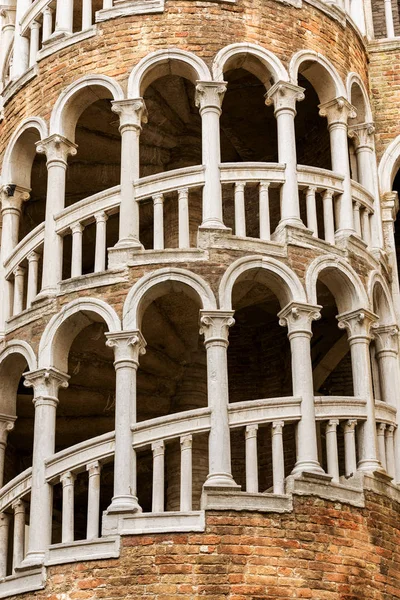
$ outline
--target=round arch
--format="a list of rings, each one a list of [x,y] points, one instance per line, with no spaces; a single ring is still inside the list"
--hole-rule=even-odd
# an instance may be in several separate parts
[[[133,69],[129,77],[128,84],[128,98],[137,98],[142,97],[145,90],[152,82],[159,78],[170,74],[180,76],[190,80],[194,84],[198,81],[211,81],[211,76],[210,71],[204,61],[192,53],[179,49],[174,48],[152,52],[144,57]]]
[[[48,135],[48,129],[46,121],[40,117],[31,117],[23,120],[14,131],[7,146],[4,157],[2,171],[2,182],[5,184],[15,184],[30,190],[31,182],[31,172],[32,166],[36,153],[36,142],[45,139]]]
[[[0,413],[11,416],[16,416],[16,398],[19,381],[27,365],[29,371],[35,371],[37,368],[37,361],[36,356],[32,348],[27,342],[20,340],[15,340],[7,342],[0,355],[0,396],[1,400]]]
[[[282,81],[289,81],[289,77],[285,68],[279,59],[271,52],[258,45],[249,43],[236,43],[225,47],[218,52],[214,59],[212,66],[212,72],[214,80],[219,81],[223,81],[225,72],[230,69],[242,68],[248,71],[254,75],[269,89],[272,85],[270,80],[272,75],[273,82]]]
[[[378,172],[381,195],[382,194],[392,191],[393,183],[396,174],[400,167],[400,135],[398,135],[389,145],[386,149],[379,163]]]
[[[290,80],[293,84],[298,85],[298,75],[300,71],[308,80],[314,88],[318,95],[319,99],[322,104],[338,97],[343,97],[347,99],[347,94],[345,86],[339,74],[336,69],[329,60],[319,53],[311,50],[302,50],[294,54],[290,62],[289,69]]]
[[[348,100],[357,110],[357,117],[354,121],[354,123],[371,123],[373,120],[372,112],[367,91],[361,78],[356,72],[350,72],[347,77],[346,86]],[[357,90],[353,97],[353,87],[356,86]]]
[[[267,257],[251,256],[236,261],[228,268],[221,280],[219,291],[219,301],[221,310],[232,310],[232,291],[235,283],[244,273],[254,270],[262,270],[268,278],[268,285],[277,297],[282,309],[292,301],[301,302],[306,302],[306,295],[303,287],[300,281],[294,272],[283,263],[275,259]]]
[[[374,270],[369,275],[367,287],[371,310],[379,316],[379,325],[393,325],[396,321],[394,308],[388,283],[378,271]]]
[[[352,267],[343,260],[338,257],[334,258],[322,256],[316,259],[309,265],[306,274],[306,287],[308,302],[315,305],[317,304],[317,284],[318,280],[322,281],[334,296],[339,312],[342,313],[360,308],[370,308],[368,296],[358,275]]]
[[[50,135],[62,135],[73,143],[75,140],[75,132],[76,124],[80,116],[90,105],[98,100],[108,98],[116,101],[124,99],[124,93],[119,83],[109,76],[101,75],[87,75],[74,82],[63,91],[58,98],[55,104],[51,115],[50,124]]]
[[[123,312],[123,325],[125,330],[140,329],[143,315],[150,303],[168,291],[172,291],[183,290],[201,304],[201,308],[205,310],[216,310],[217,307],[215,297],[209,285],[199,276],[189,271],[183,269],[173,268],[164,268],[144,276],[132,287],[125,301]]]
[[[116,332],[121,331],[121,323],[119,318],[115,311],[105,302],[98,299],[87,298],[85,299],[78,299],[68,304],[57,314],[52,317],[45,329],[41,338],[39,348],[39,368],[48,368],[52,367],[64,372],[68,371],[68,355],[70,347],[74,339],[83,329],[97,320],[103,320],[107,325],[109,332]]]

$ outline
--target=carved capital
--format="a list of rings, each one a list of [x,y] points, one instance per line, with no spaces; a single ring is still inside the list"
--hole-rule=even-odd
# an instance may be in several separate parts
[[[226,82],[214,82],[198,81],[196,87],[195,102],[200,111],[200,115],[205,110],[210,108],[220,112],[225,92],[226,92],[227,86]]]
[[[29,201],[30,195],[30,190],[26,188],[21,187],[14,184],[7,184],[0,187],[1,210],[2,210],[3,215],[5,211],[21,211],[23,202]]]
[[[354,433],[355,429],[357,425],[357,420],[355,419],[348,419],[343,425],[343,430],[345,434]]]
[[[115,367],[122,366],[126,363],[131,363],[133,367],[137,367],[139,363],[139,356],[146,354],[146,342],[143,336],[139,330],[127,331],[110,333],[106,333],[107,340],[106,345],[114,349],[115,363]]]
[[[272,424],[272,434],[273,436],[278,435],[282,435],[283,433],[283,428],[285,424],[286,423],[282,420],[277,420],[279,421],[273,421]]]
[[[247,426],[246,425],[245,434],[245,439],[257,438],[258,426],[257,424],[252,424]]]
[[[399,352],[398,351],[398,343],[399,329],[397,325],[387,325],[383,326],[378,323],[374,323],[372,327],[372,337],[375,342],[376,353],[378,357],[382,353],[388,351],[395,353]]]
[[[147,123],[147,110],[143,98],[136,98],[138,99],[121,100],[112,102],[112,111],[119,115],[120,121],[120,128],[121,134],[125,128],[131,127],[140,131],[143,124]]]
[[[186,434],[188,435],[181,436],[180,439],[180,443],[181,449],[182,451],[187,450],[191,450],[192,448],[193,440],[193,436],[190,434]]]
[[[88,464],[87,463],[86,469],[88,473],[89,478],[95,476],[100,476],[101,470],[101,465],[99,461],[95,461]]]
[[[60,388],[67,388],[70,377],[66,374],[61,372],[53,368],[48,369],[40,369],[26,373],[24,376],[24,387],[33,388],[34,392],[34,399],[33,401],[36,406],[40,404],[49,404],[55,406],[58,404],[58,392]]]
[[[234,325],[235,321],[233,317],[234,311],[210,311],[200,310],[200,335],[204,334],[206,347],[208,345],[222,343],[228,343],[229,328]]]
[[[153,453],[153,457],[162,456],[164,455],[165,451],[165,445],[163,440],[159,440],[157,441],[156,441],[151,444],[151,448]]]
[[[305,99],[305,88],[283,81],[277,81],[268,91],[265,95],[265,104],[268,106],[273,104],[275,113],[276,114],[283,110],[287,110],[293,112],[294,116],[296,113],[296,103]]]
[[[327,422],[326,427],[326,429],[325,430],[327,434],[332,433],[336,433],[338,425],[339,425],[339,420],[337,419],[331,419]]]
[[[74,474],[70,471],[68,471],[60,476],[60,481],[62,484],[63,488],[69,486],[73,486],[76,478]]]
[[[319,105],[319,115],[328,119],[328,126],[336,124],[347,124],[349,119],[353,119],[357,116],[357,112],[354,106],[349,103],[344,97],[339,97],[327,102]]]
[[[337,315],[338,325],[340,329],[347,329],[349,342],[360,340],[370,341],[370,332],[372,324],[376,322],[378,318],[377,315],[366,309],[360,309],[358,310],[351,311]]]
[[[288,327],[288,332],[289,336],[295,334],[302,333],[311,336],[312,334],[312,321],[321,319],[321,315],[320,311],[322,307],[318,305],[310,305],[296,302],[292,302],[278,313],[279,320],[279,324],[284,327]]]
[[[366,148],[372,151],[374,147],[374,139],[373,135],[375,132],[375,128],[373,123],[363,123],[365,124],[354,125],[348,128],[348,136],[353,140],[356,151]]]
[[[0,418],[0,445],[4,446],[7,442],[7,438],[10,431],[14,430],[14,423],[16,419],[16,417],[10,417],[5,415],[1,415]]]
[[[53,135],[36,143],[36,151],[40,154],[45,154],[47,158],[47,163],[58,162],[66,163],[69,156],[73,156],[77,154],[77,145],[71,142],[66,138],[57,134],[53,134]]]

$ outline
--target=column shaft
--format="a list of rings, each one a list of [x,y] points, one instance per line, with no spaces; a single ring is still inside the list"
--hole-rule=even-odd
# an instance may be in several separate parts
[[[257,435],[258,425],[250,425],[246,427],[245,435],[246,445],[246,491],[252,493],[258,493],[259,489],[258,478],[258,462],[257,439]]]
[[[178,210],[179,214],[178,218],[179,234],[179,248],[189,248],[190,246],[189,216],[189,192],[188,188],[182,188],[178,190]]]
[[[62,543],[69,543],[74,541],[74,485],[75,477],[73,473],[67,472],[61,476],[60,480],[62,484]]]
[[[357,468],[356,447],[355,432],[355,428],[357,424],[357,420],[349,420],[343,425],[344,435],[345,457],[345,473],[346,477],[350,477],[356,474]]]
[[[97,274],[97,272],[102,272],[106,270],[106,242],[107,224],[108,217],[104,211],[95,215],[96,223],[96,232],[95,255],[95,265],[94,270]]]
[[[14,523],[13,546],[13,573],[16,573],[16,568],[20,566],[24,558],[25,546],[25,535],[26,513],[26,507],[24,502],[18,499],[12,506],[14,513]]]
[[[87,539],[90,540],[95,539],[99,537],[100,507],[100,477],[101,467],[100,462],[96,461],[87,465],[88,477],[88,504],[87,527]]]
[[[181,470],[180,493],[180,510],[183,512],[187,512],[192,510],[192,441],[192,435],[185,435],[180,438],[181,452]]]
[[[332,478],[333,483],[339,483],[339,466],[338,459],[337,436],[337,427],[339,424],[338,420],[333,419],[329,421],[326,427],[326,438],[327,460],[327,467],[328,473]]]
[[[270,218],[269,195],[269,190],[270,182],[261,181],[259,187],[259,201],[260,239],[269,241],[271,236]]]
[[[165,447],[163,441],[152,443],[153,461],[153,478],[152,501],[152,512],[158,513],[164,512],[164,461]]]
[[[273,475],[273,490],[274,494],[281,495],[285,493],[285,469],[284,458],[283,433],[284,421],[276,421],[272,423],[272,453]]]

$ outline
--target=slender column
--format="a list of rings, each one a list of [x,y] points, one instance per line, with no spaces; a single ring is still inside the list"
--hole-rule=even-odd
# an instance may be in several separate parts
[[[76,223],[71,227],[72,239],[72,249],[71,272],[71,277],[77,277],[82,275],[82,236],[84,229],[81,223]]]
[[[8,59],[8,51],[12,46],[15,33],[15,6],[3,6],[3,9],[0,15],[0,72],[4,73],[5,64]]]
[[[241,183],[235,183],[234,194],[235,216],[235,236],[246,237],[246,229],[245,206],[245,197],[244,192],[246,183],[239,182]]]
[[[361,215],[362,219],[362,237],[365,242],[368,246],[371,246],[371,232],[370,219],[370,215],[369,211],[365,208],[364,208]]]
[[[62,543],[74,542],[74,489],[75,475],[69,471],[60,476],[60,481],[62,485]]]
[[[356,446],[355,433],[355,429],[358,422],[354,419],[350,419],[345,422],[343,426],[344,436],[345,458],[345,473],[346,477],[350,477],[356,474],[357,469]]]
[[[14,422],[17,417],[5,416],[0,418],[0,488],[3,487],[4,481],[5,454],[7,445],[7,440],[9,432],[14,429]]]
[[[71,35],[73,31],[73,14],[74,0],[58,0],[56,7],[56,16],[55,31],[53,37],[57,37],[61,35]]]
[[[113,7],[113,0],[103,0],[103,10],[105,10]]]
[[[37,61],[37,54],[39,50],[39,45],[40,25],[37,21],[33,21],[30,26],[30,45],[29,64],[29,68],[35,65]]]
[[[307,228],[312,231],[312,235],[315,237],[318,237],[318,224],[317,220],[316,199],[316,188],[311,186],[306,189],[306,202],[307,224]]]
[[[181,473],[180,496],[180,511],[185,512],[192,511],[192,438],[191,434],[180,437],[181,453]]]
[[[274,494],[281,495],[285,494],[285,469],[284,458],[283,433],[284,421],[274,421],[272,424],[272,446],[273,480],[273,490]]]
[[[6,577],[7,573],[8,554],[9,536],[9,530],[10,518],[8,514],[4,513],[0,513],[0,579]]]
[[[52,34],[53,28],[53,11],[49,6],[44,9],[42,13],[43,17],[42,38],[42,42],[44,43],[45,42],[49,39]]]
[[[87,539],[90,540],[95,539],[99,537],[100,507],[100,482],[101,466],[98,460],[87,465],[86,469],[88,473],[88,503],[87,526]]]
[[[164,512],[164,463],[165,447],[163,441],[159,441],[152,443],[153,461],[153,478],[152,501],[152,513],[159,513]]]
[[[44,297],[55,294],[62,277],[62,237],[56,232],[54,216],[63,210],[65,202],[65,190],[67,159],[69,155],[77,155],[77,146],[60,135],[53,135],[37,144],[37,152],[46,154],[48,174],[46,204],[44,249],[43,262],[42,289],[39,296]],[[57,6],[63,3],[58,2]]]
[[[222,204],[222,195],[219,166],[221,161],[220,144],[220,126],[219,121],[221,113],[221,107],[226,88],[226,82],[202,82],[198,81],[196,88],[196,105],[199,109],[200,114],[202,121],[202,159],[205,170],[205,184],[203,190],[203,215],[202,228],[225,228],[223,221]]]
[[[82,30],[84,31],[88,29],[92,26],[92,0],[82,0]]]
[[[353,205],[353,217],[355,230],[357,234],[357,235],[361,237],[361,226],[360,207],[360,203],[358,202],[354,202]]]
[[[320,307],[316,306],[292,302],[283,309],[278,315],[280,325],[288,327],[288,337],[290,341],[292,362],[293,396],[302,398],[301,407],[301,419],[297,424],[296,434],[297,438],[297,459],[293,474],[305,471],[323,472],[319,464],[316,430],[314,397],[310,342],[312,335],[312,321],[320,318]]]
[[[163,194],[160,193],[153,196],[153,208],[154,212],[153,221],[153,243],[154,249],[164,249],[164,215]]]
[[[333,194],[332,190],[326,190],[323,194],[322,198],[323,202],[323,211],[324,225],[325,239],[328,243],[335,244],[335,229],[334,222],[333,199]]]
[[[204,334],[205,338],[204,342],[207,355],[207,371],[208,405],[211,410],[211,428],[209,438],[209,472],[205,486],[231,487],[236,485],[232,476],[231,461],[230,434],[228,416],[229,393],[228,388],[227,355],[229,327],[234,324],[233,311],[202,311],[200,313],[200,334]]]
[[[300,217],[300,212],[299,195],[297,177],[297,163],[295,129],[294,121],[296,114],[296,102],[304,99],[304,88],[283,81],[279,81],[270,88],[266,95],[266,105],[274,104],[274,113],[277,120],[278,154],[278,158],[280,163],[285,165],[285,181],[281,189],[281,223],[304,227]]]
[[[26,506],[25,502],[21,500],[17,500],[11,505],[14,512],[14,521],[13,544],[13,573],[15,573],[17,568],[20,566],[24,558],[25,548],[25,535],[26,513]]]
[[[140,172],[139,140],[143,122],[147,123],[147,113],[144,101],[141,97],[137,99],[117,101],[112,102],[112,110],[119,115],[120,120],[121,146],[121,194],[119,239],[116,248],[128,248],[134,251],[143,249],[139,239],[139,206],[135,196],[135,183],[139,178]]]
[[[393,425],[389,425],[386,429],[385,443],[386,459],[386,466],[387,472],[393,479],[395,476],[396,467],[395,464],[395,455],[394,436],[394,432],[395,428]]]
[[[361,309],[338,315],[339,328],[347,330],[351,356],[353,380],[354,396],[366,400],[367,420],[359,425],[360,443],[358,469],[365,471],[372,471],[381,468],[377,457],[376,422],[369,348],[370,340],[370,329],[372,324],[376,319],[376,315],[367,310]]]
[[[246,492],[258,493],[259,489],[258,478],[258,462],[257,437],[258,425],[248,425],[245,430],[246,450]]]
[[[270,182],[261,181],[259,185],[259,217],[260,235],[260,239],[269,241],[271,236],[270,217],[269,196],[269,192]]]
[[[106,225],[108,217],[104,211],[99,213],[95,214],[96,226],[96,232],[95,255],[95,263],[94,272],[102,272],[106,270]]]
[[[41,369],[25,374],[25,387],[33,387],[35,412],[32,469],[32,482],[30,512],[30,523],[28,553],[23,562],[23,567],[42,565],[48,548],[51,543],[52,517],[52,486],[46,481],[45,472],[45,461],[54,454],[55,446],[56,410],[58,402],[58,394],[59,388],[67,388],[69,376],[54,369],[49,369]]]
[[[13,59],[11,69],[11,78],[14,80],[19,78],[28,68],[29,54],[29,39],[21,34],[21,28],[20,24],[24,15],[31,5],[31,0],[18,0],[16,3],[16,16],[15,21],[14,44]]]
[[[14,270],[14,291],[13,314],[14,316],[19,314],[22,312],[24,303],[24,292],[25,270],[23,267],[19,266]]]
[[[27,296],[27,308],[30,308],[33,302],[37,295],[38,289],[38,278],[39,254],[34,251],[28,255],[28,273]]]
[[[107,334],[107,345],[114,349],[116,377],[115,436],[114,483],[114,493],[111,504],[106,512],[136,512],[141,510],[137,500],[136,481],[136,455],[132,446],[132,436],[131,427],[136,421],[136,381],[140,355],[145,353],[146,342],[139,331],[126,331]]]
[[[379,423],[377,426],[377,437],[378,445],[379,459],[383,469],[386,470],[387,467],[386,462],[386,452],[385,437],[386,423]]]
[[[332,170],[343,176],[344,176],[343,186],[344,190],[340,200],[339,219],[337,234],[344,235],[354,234],[353,216],[352,207],[352,195],[347,134],[347,123],[349,118],[355,118],[356,112],[353,106],[342,96],[319,106],[321,116],[327,117],[330,137]]]
[[[178,190],[178,207],[179,215],[178,219],[179,225],[179,248],[190,248],[189,221],[189,192],[188,188],[182,188]]]
[[[386,29],[386,37],[389,38],[395,38],[394,25],[392,7],[392,5],[391,0],[384,0],[385,17]]]
[[[332,419],[327,422],[326,428],[326,438],[327,460],[327,468],[328,474],[332,477],[332,481],[336,483],[339,482],[339,468],[338,459],[337,436],[337,426],[339,425],[339,421],[336,419]]]

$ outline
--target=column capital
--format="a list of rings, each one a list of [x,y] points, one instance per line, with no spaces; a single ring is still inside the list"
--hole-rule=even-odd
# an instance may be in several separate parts
[[[40,258],[40,256],[36,251],[32,251],[27,257],[28,263],[31,263],[38,262]]]
[[[30,189],[21,187],[14,184],[7,184],[1,186],[0,190],[1,210],[3,214],[5,210],[6,211],[13,211],[15,210],[19,212],[21,211],[23,202],[30,200]]]
[[[100,211],[102,212],[95,213],[94,217],[97,223],[103,222],[103,223],[107,222],[108,218],[108,216],[104,211]]]
[[[393,425],[388,425],[386,429],[386,437],[393,437],[395,429],[395,426]]]
[[[375,132],[375,127],[373,123],[364,123],[350,126],[348,130],[348,136],[353,140],[356,151],[361,150],[365,148],[373,151],[374,147],[374,140],[373,135]]]
[[[36,143],[36,151],[40,154],[45,154],[47,158],[47,163],[58,162],[67,163],[68,156],[76,156],[78,146],[63,136],[58,134],[54,134]]]
[[[86,465],[86,470],[88,473],[90,478],[91,477],[96,475],[100,475],[101,469],[101,465],[99,461],[95,461]]]
[[[114,349],[115,360],[114,364],[116,368],[126,362],[131,363],[137,368],[140,355],[144,355],[146,352],[146,342],[142,334],[139,330],[132,330],[128,331],[116,332],[110,333],[106,333],[106,345]]]
[[[26,512],[27,504],[22,499],[18,499],[13,502],[11,506],[14,512],[14,514],[22,513],[22,514]]]
[[[399,329],[396,324],[390,325],[380,325],[377,323],[372,325],[372,337],[375,342],[376,353],[377,357],[384,352],[398,353],[398,343]]]
[[[163,456],[165,452],[165,445],[163,440],[157,440],[151,444],[151,448],[153,453],[153,456]]]
[[[377,315],[367,309],[357,309],[337,315],[338,325],[340,329],[346,329],[348,333],[348,339],[349,343],[359,340],[369,341],[371,339],[370,334],[371,327],[378,319]]]
[[[73,234],[77,234],[75,233],[82,234],[85,228],[80,222],[77,222],[70,226],[71,232]]]
[[[204,110],[208,109],[217,110],[220,114],[223,99],[227,88],[227,82],[201,81],[197,81],[196,87],[195,102],[196,106],[200,109],[200,115]]]
[[[10,431],[14,430],[14,423],[17,417],[13,416],[4,415],[0,415],[0,445],[4,446],[7,442],[7,438]]]
[[[383,435],[384,437],[386,428],[386,423],[378,423],[377,426],[377,435]]]
[[[339,419],[331,419],[327,422],[326,426],[326,430],[325,428],[326,433],[336,432],[337,428],[339,424]]]
[[[387,192],[383,194],[383,199],[381,204],[382,208],[382,222],[388,222],[393,223],[396,219],[399,208],[399,200],[397,191],[390,191],[392,192]]]
[[[180,444],[182,451],[187,450],[192,448],[193,442],[193,438],[192,434],[187,434],[180,437]]]
[[[343,429],[345,433],[354,432],[357,425],[357,420],[355,419],[349,419],[343,423]]]
[[[337,124],[341,124],[348,125],[348,119],[356,118],[357,114],[355,107],[348,102],[344,97],[339,97],[319,105],[319,115],[328,119],[328,127]]]
[[[282,434],[285,423],[283,420],[272,421],[272,434],[275,435]]]
[[[256,438],[257,436],[258,429],[258,425],[256,424],[250,424],[252,425],[247,425],[245,431],[245,437],[246,441],[247,439]]]
[[[200,310],[200,335],[204,335],[206,345],[216,344],[217,345],[222,344],[227,345],[228,343],[229,328],[234,325],[235,321],[233,317],[235,311],[229,311],[211,310],[213,311]]]
[[[139,131],[141,130],[143,124],[147,123],[147,109],[143,98],[135,98],[137,99],[118,100],[112,102],[112,111],[119,115],[120,121],[119,131],[122,133],[124,129],[131,128],[135,129]]]
[[[152,198],[154,205],[163,204],[164,200],[164,196],[163,193],[157,193],[152,196]]]
[[[34,391],[34,401],[35,406],[39,404],[51,404],[57,407],[58,401],[58,392],[60,388],[67,388],[70,377],[69,375],[54,368],[45,369],[44,368],[29,372],[24,375],[24,386],[29,388],[32,387]]]
[[[322,307],[318,305],[310,305],[305,303],[291,302],[278,313],[279,324],[284,327],[288,327],[288,332],[289,338],[295,334],[308,334],[311,338],[312,332],[312,321],[321,319],[321,315],[320,311]]]
[[[63,473],[60,477],[60,483],[61,481],[63,487],[71,486],[74,484],[76,476],[70,471]]]
[[[305,88],[283,81],[278,81],[271,87],[265,95],[265,104],[268,106],[274,104],[275,115],[282,111],[289,111],[296,115],[296,102],[304,100],[305,96]]]

